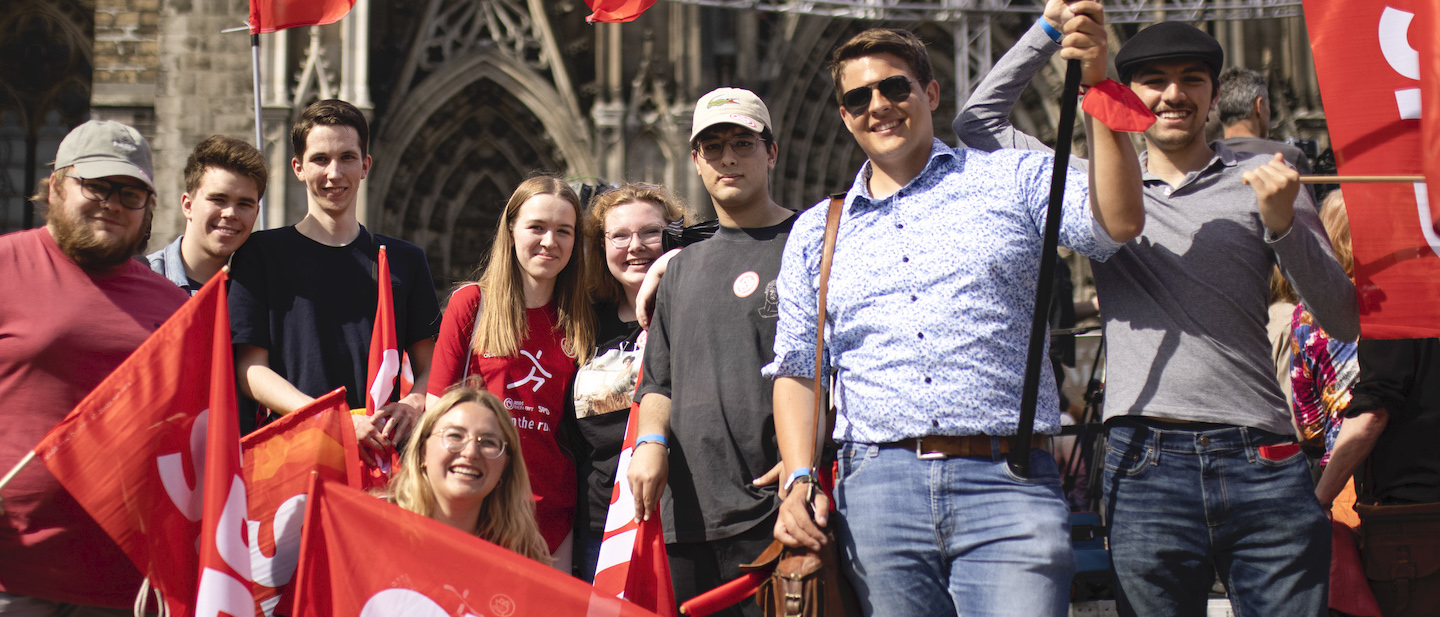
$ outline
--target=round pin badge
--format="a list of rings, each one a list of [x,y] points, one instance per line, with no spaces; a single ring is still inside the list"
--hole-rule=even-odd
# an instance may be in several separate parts
[[[747,271],[738,276],[733,284],[733,291],[736,296],[740,298],[745,298],[752,294],[758,288],[759,278],[758,274],[753,271]]]

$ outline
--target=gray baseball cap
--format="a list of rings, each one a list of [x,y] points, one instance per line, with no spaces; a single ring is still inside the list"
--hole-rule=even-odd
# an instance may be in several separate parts
[[[76,127],[62,141],[59,147],[54,168],[74,167],[76,175],[85,178],[103,178],[109,176],[126,176],[141,180],[150,190],[154,192],[152,153],[148,142],[132,127],[113,121],[90,120]]]
[[[719,88],[704,95],[697,101],[693,117],[691,139],[692,143],[700,133],[711,126],[728,123],[743,126],[759,133],[772,126],[768,109],[762,100],[751,91],[737,88]]]

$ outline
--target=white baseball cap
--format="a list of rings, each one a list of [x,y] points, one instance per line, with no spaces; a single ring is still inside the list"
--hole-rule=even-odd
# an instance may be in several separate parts
[[[768,109],[762,100],[751,91],[737,88],[719,88],[704,95],[697,101],[693,117],[691,139],[692,143],[702,131],[713,126],[726,123],[740,125],[761,134],[767,127],[773,130]]]

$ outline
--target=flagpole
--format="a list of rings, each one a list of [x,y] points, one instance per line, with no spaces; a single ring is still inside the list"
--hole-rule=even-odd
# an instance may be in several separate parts
[[[3,490],[34,458],[36,454],[34,450],[30,450],[0,481],[0,490]],[[3,496],[0,496],[0,514],[4,514],[4,505]]]
[[[1043,363],[1048,361],[1044,353],[1050,309],[1054,288],[1054,273],[1064,190],[1076,113],[1076,107],[1081,74],[1080,61],[1068,60],[1062,97],[1046,224],[1043,237],[1025,374],[1022,389],[1017,431],[1009,453],[1008,465],[1011,472],[1022,478],[1029,478],[1029,460]],[[1054,387],[1053,382],[1045,387]]]
[[[1346,176],[1302,175],[1299,179],[1300,184],[1328,184],[1351,183],[1408,183],[1425,182],[1425,177],[1421,175],[1366,175]]]
[[[253,91],[253,102],[255,121],[255,135],[256,139],[255,146],[263,154],[264,148],[262,119],[261,112],[261,81],[259,65],[259,32],[251,31]],[[268,228],[266,218],[266,198],[262,196],[259,203],[258,215],[256,223],[259,229],[263,230]]]

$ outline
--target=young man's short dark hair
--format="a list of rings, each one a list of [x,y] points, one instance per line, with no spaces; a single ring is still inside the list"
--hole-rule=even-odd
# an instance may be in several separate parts
[[[362,157],[368,155],[369,130],[367,121],[359,109],[344,100],[330,99],[316,102],[305,109],[298,121],[293,126],[291,136],[294,157],[300,158],[304,155],[308,134],[316,125],[339,126],[349,126],[355,128],[358,134]]]
[[[253,146],[245,141],[221,135],[213,135],[196,145],[188,157],[184,169],[185,188],[187,193],[193,193],[198,189],[207,169],[212,168],[222,169],[251,180],[255,183],[259,197],[264,195],[268,180],[268,172],[263,155]]]

